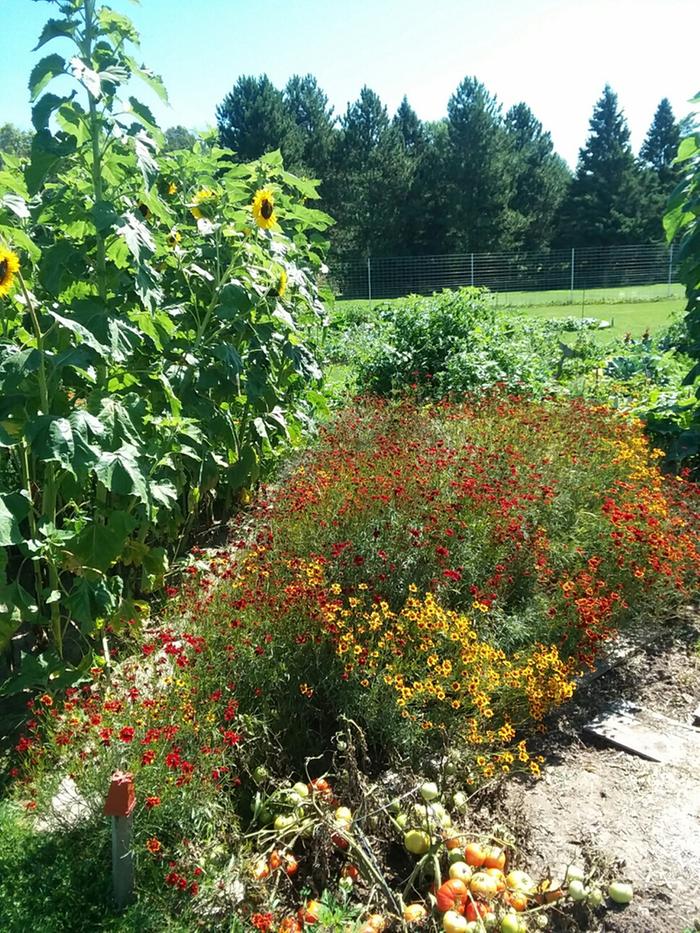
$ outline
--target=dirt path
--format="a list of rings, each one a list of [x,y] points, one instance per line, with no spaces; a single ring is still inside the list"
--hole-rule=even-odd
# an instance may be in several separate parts
[[[557,872],[582,855],[620,864],[619,876],[634,882],[636,896],[629,908],[602,914],[599,930],[620,933],[680,933],[700,915],[700,761],[674,765],[656,763],[587,739],[581,730],[584,723],[625,699],[688,724],[700,700],[700,615],[688,613],[688,617],[662,629],[649,647],[580,690],[542,749],[548,760],[543,779],[535,785],[511,784],[505,804],[507,811],[523,814],[532,864]]]

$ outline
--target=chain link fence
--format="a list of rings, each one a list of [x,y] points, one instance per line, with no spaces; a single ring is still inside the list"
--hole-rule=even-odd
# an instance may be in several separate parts
[[[474,253],[404,257],[352,257],[338,260],[330,265],[329,280],[338,298],[371,300],[401,297],[410,294],[431,294],[436,291],[467,286],[484,286],[495,293],[532,292],[558,292],[557,301],[579,302],[585,290],[658,286],[653,297],[676,294],[677,270],[673,248],[662,245],[593,247],[533,252]]]

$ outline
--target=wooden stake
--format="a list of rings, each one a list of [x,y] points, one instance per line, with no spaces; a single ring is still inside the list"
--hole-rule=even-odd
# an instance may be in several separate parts
[[[134,889],[135,885],[133,843],[133,812],[136,802],[133,775],[127,772],[117,771],[113,775],[104,809],[104,814],[112,817],[112,862],[114,898],[118,909],[122,909],[134,901]]]

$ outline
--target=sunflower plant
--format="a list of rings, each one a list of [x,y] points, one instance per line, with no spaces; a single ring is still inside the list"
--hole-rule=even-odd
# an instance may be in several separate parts
[[[28,161],[3,156],[0,192],[0,651],[22,632],[30,649],[11,689],[43,682],[89,664],[97,633],[144,615],[143,596],[157,589],[194,527],[225,516],[283,444],[298,441],[321,399],[314,346],[325,320],[317,285],[330,218],[306,204],[317,197],[315,184],[285,172],[279,152],[251,164],[238,164],[211,139],[160,158],[161,133],[149,107],[131,94],[137,78],[166,101],[163,82],[132,56],[140,38],[129,18],[93,0],[46,0],[54,7],[37,45],[60,48],[38,61],[29,79],[35,137]]]

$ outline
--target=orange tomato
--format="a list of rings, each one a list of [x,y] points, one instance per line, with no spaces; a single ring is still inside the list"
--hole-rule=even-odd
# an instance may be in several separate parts
[[[265,858],[260,857],[253,863],[252,874],[256,880],[262,880],[268,877],[270,873],[270,868]]]
[[[484,871],[474,873],[470,882],[469,888],[472,895],[488,900],[492,899],[498,894],[498,883],[496,879]]]
[[[503,869],[505,865],[506,857],[504,850],[496,846],[489,846],[485,851],[484,866],[487,868],[492,868]]]
[[[481,867],[484,863],[486,857],[486,853],[483,847],[478,843],[468,843],[465,847],[465,860],[467,864],[473,867]]]
[[[443,834],[444,842],[447,850],[451,851],[460,847],[460,837],[451,830],[446,830]]]
[[[438,890],[436,895],[437,909],[443,913],[452,910],[458,913],[463,913],[468,896],[467,886],[464,882],[458,879],[450,879],[441,885]]]
[[[301,923],[294,916],[288,916],[283,920],[278,929],[278,933],[302,933],[303,928]]]
[[[284,871],[289,877],[293,877],[297,873],[298,869],[298,862],[294,855],[290,854],[286,854],[284,858]]]
[[[498,885],[497,892],[500,893],[506,889],[506,880],[503,871],[497,868],[486,868],[484,872],[495,879]]]
[[[355,881],[359,878],[360,874],[358,867],[353,864],[349,863],[344,866],[341,872],[341,876]]]
[[[528,899],[524,892],[520,891],[511,891],[506,893],[504,899],[507,904],[519,912],[526,910],[528,905]]]
[[[367,918],[366,925],[377,933],[381,933],[384,929],[386,925],[386,921],[382,914],[374,914]]]
[[[317,900],[311,900],[307,901],[306,905],[300,908],[297,915],[299,920],[303,923],[309,924],[313,924],[318,922],[321,905]]]
[[[414,903],[406,906],[403,912],[403,920],[408,923],[419,922],[427,917],[427,911],[424,905],[420,903]]]
[[[273,851],[270,856],[269,861],[269,867],[271,871],[278,869],[282,863],[282,858],[278,851]]]

